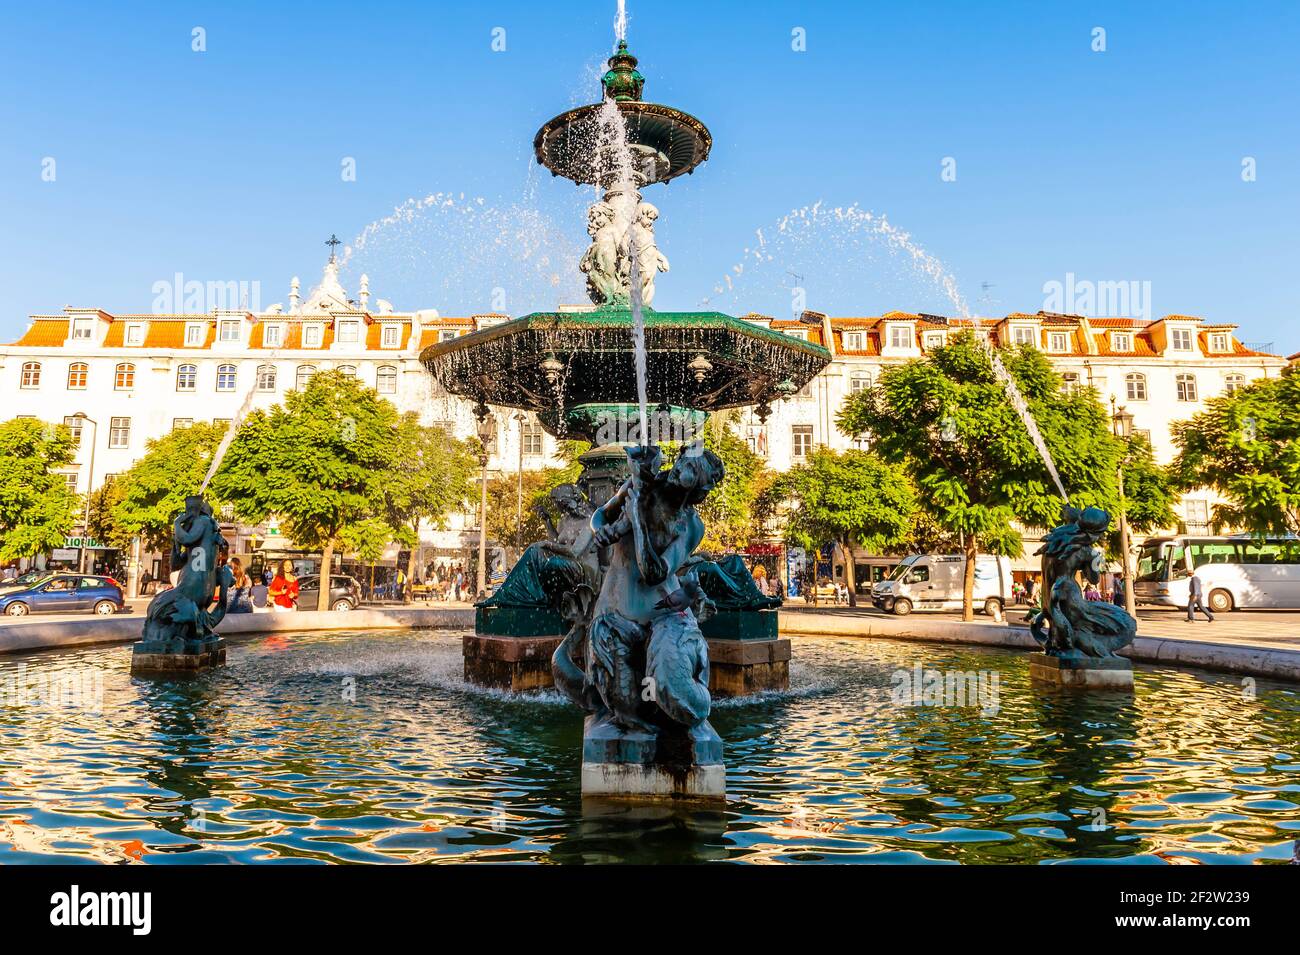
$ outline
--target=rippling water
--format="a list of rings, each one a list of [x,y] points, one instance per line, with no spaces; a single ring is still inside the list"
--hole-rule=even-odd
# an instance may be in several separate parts
[[[727,747],[728,799],[725,811],[688,814],[663,810],[585,811],[578,787],[581,715],[553,694],[522,697],[470,688],[461,681],[459,634],[355,633],[263,638],[233,643],[227,667],[185,683],[131,678],[128,647],[6,657],[0,664],[0,862],[683,862],[687,861],[964,863],[1090,861],[1184,863],[1288,861],[1300,828],[1300,696],[1293,687],[1165,668],[1139,668],[1136,694],[1073,694],[1030,686],[1025,656],[1011,652],[836,638],[797,638],[791,692],[723,702],[712,718]],[[900,706],[891,694],[899,671],[976,671],[998,679],[997,712],[977,706]]]

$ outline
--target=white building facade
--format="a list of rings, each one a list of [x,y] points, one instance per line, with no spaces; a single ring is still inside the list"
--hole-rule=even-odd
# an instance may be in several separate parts
[[[62,314],[32,316],[26,333],[13,344],[0,345],[0,420],[21,416],[74,425],[78,414],[86,415],[77,462],[66,471],[69,486],[83,494],[127,469],[145,453],[147,441],[197,421],[230,421],[247,401],[254,409],[274,405],[317,370],[338,369],[354,374],[402,411],[416,411],[424,424],[440,424],[461,438],[477,434],[471,403],[445,394],[418,360],[427,345],[509,320],[499,313],[448,318],[431,309],[399,313],[380,299],[372,306],[366,277],[355,300],[348,297],[331,262],[317,288],[303,301],[293,280],[287,309],[277,304],[260,313],[235,310],[196,314],[112,314],[96,309],[66,308]],[[1134,428],[1149,435],[1158,460],[1166,464],[1175,454],[1169,426],[1200,411],[1207,400],[1259,377],[1278,375],[1288,360],[1239,342],[1234,325],[1209,323],[1192,316],[1170,315],[1153,322],[1130,319],[1018,313],[1001,318],[947,319],[902,312],[843,319],[807,312],[801,320],[778,320],[751,314],[744,319],[829,347],[834,358],[828,368],[797,395],[776,404],[765,423],[746,410],[740,428],[754,450],[779,471],[801,462],[817,444],[845,450],[857,444],[835,427],[835,415],[847,395],[873,384],[887,368],[924,355],[958,330],[971,329],[995,345],[1033,343],[1048,356],[1070,385],[1091,386],[1135,415]],[[555,438],[543,432],[534,415],[494,408],[497,437],[489,446],[491,476],[557,465]],[[429,544],[446,553],[468,547],[477,530],[477,514],[455,515],[448,530],[425,532]],[[1179,514],[1190,531],[1205,529],[1213,499],[1207,492],[1185,496]]]

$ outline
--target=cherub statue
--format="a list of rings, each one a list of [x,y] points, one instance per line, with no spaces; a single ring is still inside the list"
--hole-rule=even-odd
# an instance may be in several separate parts
[[[624,283],[620,281],[620,241],[616,210],[606,199],[589,207],[588,233],[592,238],[592,243],[580,260],[579,268],[587,277],[588,293],[594,303],[602,304],[614,301],[624,289]]]
[[[643,305],[650,306],[654,296],[654,284],[657,272],[669,272],[669,263],[665,256],[658,250],[654,234],[654,224],[660,214],[657,207],[650,203],[641,202],[637,210],[637,216],[632,228],[634,234],[637,259],[637,270],[641,286],[641,300]],[[627,280],[630,287],[630,273]]]

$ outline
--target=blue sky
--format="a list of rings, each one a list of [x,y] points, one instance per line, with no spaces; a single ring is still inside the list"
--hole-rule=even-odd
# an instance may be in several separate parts
[[[1300,310],[1294,276],[1300,261],[1300,4],[630,2],[629,43],[647,77],[646,98],[694,113],[713,131],[712,157],[694,176],[645,190],[661,210],[659,242],[673,269],[659,280],[656,307],[789,314],[792,284],[806,287],[808,306],[839,315],[877,314],[892,307],[954,314],[957,306],[901,252],[827,211],[852,206],[886,216],[949,273],[971,310],[986,314],[1043,308],[1045,282],[1149,282],[1152,314],[1185,313],[1241,324],[1241,337],[1300,352]],[[0,338],[11,341],[30,315],[71,305],[149,312],[158,280],[259,282],[261,305],[285,300],[290,275],[316,282],[331,232],[348,243],[407,199],[442,192],[454,199],[373,233],[347,262],[345,285],[366,270],[374,293],[401,308],[435,307],[450,315],[490,309],[495,288],[512,315],[578,299],[571,260],[585,242],[583,207],[593,196],[530,165],[532,134],[551,115],[596,97],[596,75],[612,44],[615,2],[344,3],[6,4],[0,15],[0,183],[0,278],[6,291]],[[778,233],[778,219],[821,201],[816,225]],[[764,259],[733,273],[764,229]],[[510,223],[527,222],[528,260]],[[193,27],[206,30],[206,52],[191,50]],[[492,51],[493,28],[505,28],[505,52]],[[1105,28],[1106,51],[1093,52],[1093,28]],[[956,160],[956,181],[942,181],[944,157]],[[1243,158],[1254,158],[1256,181],[1242,181]],[[341,178],[344,158],[356,159],[356,181]],[[55,159],[55,181],[42,181],[45,158]],[[791,49],[795,27],[806,35],[806,51]],[[733,274],[734,292],[716,292],[723,274]]]

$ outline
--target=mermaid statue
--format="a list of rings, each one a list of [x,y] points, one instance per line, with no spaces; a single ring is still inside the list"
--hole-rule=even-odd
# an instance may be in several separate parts
[[[1047,655],[1069,660],[1113,658],[1116,652],[1131,643],[1136,634],[1136,621],[1122,608],[1103,601],[1090,601],[1085,598],[1075,576],[1080,575],[1093,584],[1099,583],[1106,559],[1097,544],[1109,527],[1110,515],[1098,507],[1076,508],[1067,505],[1063,510],[1062,524],[1051,531],[1036,554],[1041,554],[1043,579],[1047,592],[1042,609],[1029,616],[1030,632]]]

